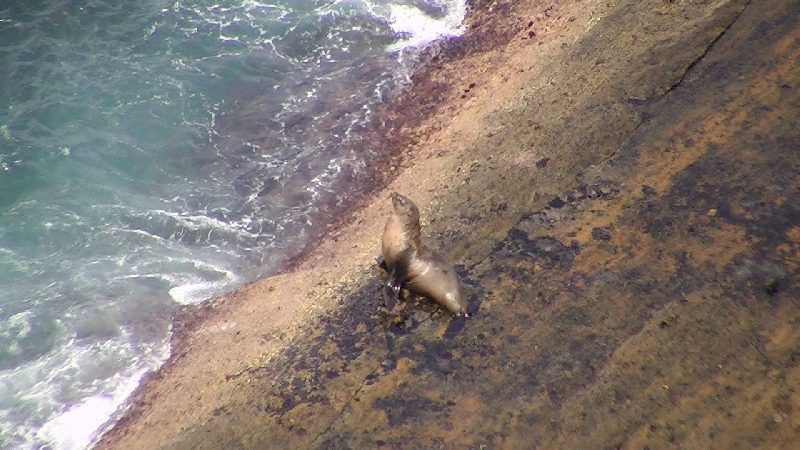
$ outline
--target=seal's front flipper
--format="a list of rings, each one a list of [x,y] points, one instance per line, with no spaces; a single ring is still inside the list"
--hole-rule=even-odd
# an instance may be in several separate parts
[[[377,259],[377,264],[379,267],[380,268],[384,270],[388,273],[389,271],[388,267],[383,256],[384,255],[379,255]]]
[[[392,293],[393,291],[393,295],[398,301],[401,297],[401,293],[402,285],[400,284],[393,284],[395,285],[391,285]]]
[[[384,304],[390,310],[394,309],[400,297],[400,291],[405,274],[398,278],[398,265],[396,264],[390,270],[384,258],[381,254],[377,259],[377,265],[388,274],[383,286]]]
[[[400,285],[397,285],[397,265],[388,270],[388,276],[384,283],[383,289],[384,295],[384,305],[391,310],[397,305],[397,300],[399,300],[399,295]],[[385,267],[385,261],[383,261],[381,256],[379,259]]]
[[[384,295],[384,305],[385,305],[387,309],[392,310],[397,306],[397,298],[392,295],[388,289],[383,289]]]
[[[389,275],[383,287],[384,300],[384,304],[388,309],[393,310],[397,306],[397,302],[399,298],[395,293],[393,282],[394,280],[394,270],[392,270]]]
[[[401,289],[407,275],[407,267],[403,265],[399,264],[395,264],[392,268],[386,281],[386,288],[390,288],[394,297],[398,300],[401,298]]]

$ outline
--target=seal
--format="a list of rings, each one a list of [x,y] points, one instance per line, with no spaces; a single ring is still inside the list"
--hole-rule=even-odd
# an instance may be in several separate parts
[[[389,296],[399,300],[401,288],[406,288],[412,293],[432,299],[441,307],[448,310],[455,316],[470,317],[459,280],[452,266],[445,261],[440,255],[423,244],[421,238],[420,216],[418,208],[410,199],[397,193],[391,195],[393,210],[387,220],[382,238],[382,259],[388,273],[385,288],[391,290]]]
[[[394,192],[390,198],[392,199],[393,211],[387,220],[382,238],[382,250],[383,262],[386,266],[389,274],[386,283],[386,287],[391,289],[395,298],[399,298],[401,287],[406,278],[412,258],[417,254],[422,246],[419,221],[420,215],[417,206],[407,198]]]

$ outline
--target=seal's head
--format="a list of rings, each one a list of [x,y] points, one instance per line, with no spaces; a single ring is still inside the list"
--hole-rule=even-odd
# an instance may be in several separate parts
[[[420,214],[418,208],[411,200],[404,196],[395,192],[391,194],[391,196],[394,212],[395,215],[404,216],[407,223],[415,224],[419,222]]]

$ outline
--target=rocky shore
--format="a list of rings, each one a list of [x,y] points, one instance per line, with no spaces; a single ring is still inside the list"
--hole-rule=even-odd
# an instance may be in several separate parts
[[[643,1],[479,1],[473,3],[465,37],[428,54],[426,67],[414,76],[414,86],[390,103],[378,142],[397,149],[378,170],[370,196],[288,271],[178,314],[170,362],[143,384],[122,419],[97,442],[97,449],[434,448],[792,448],[800,438],[800,53],[800,4],[791,0]],[[380,276],[375,261],[392,190],[411,197],[421,208],[424,236],[457,266],[477,313],[470,321],[454,322],[427,300],[412,298],[393,312],[381,308]]]

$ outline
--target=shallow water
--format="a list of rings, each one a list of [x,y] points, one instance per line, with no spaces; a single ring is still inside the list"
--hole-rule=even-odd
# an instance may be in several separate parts
[[[342,206],[352,199],[345,186],[370,157],[354,147],[375,106],[409,77],[417,49],[442,35],[458,35],[466,6],[459,1],[271,1],[172,2],[149,0],[142,2],[98,1],[48,1],[33,6],[17,1],[0,9],[0,224],[0,448],[84,448],[147,372],[156,369],[168,356],[170,317],[176,305],[198,302],[273,271],[321,227],[320,205]]]

